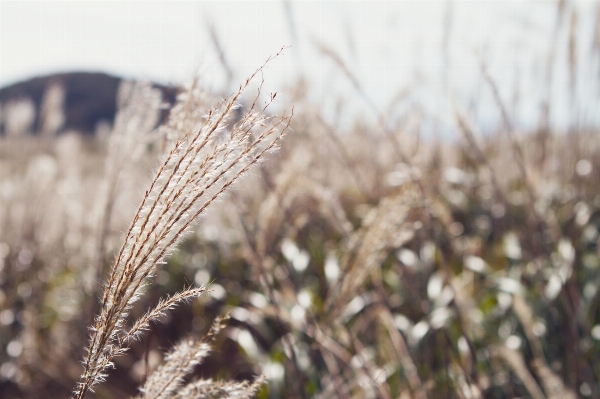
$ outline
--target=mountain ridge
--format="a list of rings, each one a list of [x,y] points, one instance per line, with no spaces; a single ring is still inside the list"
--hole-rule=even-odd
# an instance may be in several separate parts
[[[86,72],[74,71],[70,72],[57,73],[36,77],[0,88],[0,105],[3,109],[8,103],[29,99],[34,104],[35,114],[31,129],[34,134],[41,131],[41,112],[43,99],[46,92],[52,85],[59,84],[64,88],[64,122],[58,133],[66,131],[74,131],[90,135],[94,133],[98,124],[104,122],[113,123],[117,108],[117,94],[120,83],[127,79],[101,72]],[[179,89],[174,86],[168,86],[152,82],[153,86],[161,90],[165,102],[173,104]],[[6,134],[6,127],[4,121],[0,119],[0,134]]]

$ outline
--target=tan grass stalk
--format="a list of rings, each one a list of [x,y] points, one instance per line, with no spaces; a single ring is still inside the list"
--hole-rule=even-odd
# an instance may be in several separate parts
[[[541,399],[545,398],[545,395],[528,368],[522,355],[520,352],[504,347],[499,347],[496,351],[497,356],[504,360],[524,384],[533,399]]]
[[[409,351],[403,336],[402,335],[395,326],[391,312],[383,306],[379,306],[378,312],[379,316],[389,335],[393,345],[397,357],[401,364],[409,384],[413,398],[426,399],[427,395],[426,391],[418,373],[417,368]]]
[[[527,203],[530,212],[531,222],[535,224],[534,229],[537,229],[538,239],[536,243],[536,252],[547,255],[551,253],[550,245],[543,238],[548,228],[546,221],[536,212],[535,206],[537,199],[535,188],[532,183],[527,167],[523,149],[516,135],[507,109],[500,95],[498,87],[492,76],[489,72],[482,58],[481,61],[481,67],[483,76],[486,82],[491,89],[494,100],[500,111],[503,125],[513,152],[513,156],[518,168],[527,197]]]
[[[345,384],[349,389],[351,385],[355,385],[362,378],[370,384],[370,386],[378,391],[379,397],[386,398],[391,396],[387,387],[377,382],[377,377],[371,367],[364,365],[358,366],[354,366],[352,361],[353,357],[349,351],[337,341],[322,330],[319,327],[316,323],[311,323],[305,328],[305,333],[312,338],[313,338],[325,358],[325,352],[333,354],[341,363],[346,371],[350,372]],[[333,365],[331,357],[327,363],[328,367],[333,366],[334,368],[330,371],[339,375],[338,367]],[[351,341],[356,345],[359,341],[353,336]],[[346,330],[347,336],[350,337],[348,329]],[[363,363],[367,360],[363,358]]]
[[[553,372],[547,363],[544,354],[541,340],[533,333],[533,311],[529,305],[521,295],[513,295],[513,310],[521,322],[534,356],[532,364],[534,369],[537,373],[546,393],[546,397],[552,399],[556,399],[560,398],[565,399],[575,398],[577,395],[565,385],[560,377]]]
[[[345,383],[335,359],[332,353],[321,347],[320,351],[328,371],[326,375],[330,382],[327,384],[323,390],[317,397],[318,399],[329,398],[334,396],[345,397],[349,396],[349,392],[353,386],[351,383]]]
[[[233,70],[228,60],[226,55],[225,50],[219,36],[215,23],[208,19],[205,22],[210,38],[214,46],[217,53],[220,64],[226,74],[228,84],[233,83],[234,75]]]
[[[496,196],[501,203],[506,206],[507,201],[505,194],[498,181],[495,170],[490,164],[488,159],[476,141],[474,132],[463,114],[457,110],[455,116],[461,132],[469,145],[479,164],[484,166],[489,172],[491,184],[494,189]]]
[[[573,399],[577,398],[577,394],[563,383],[562,379],[546,365],[546,363],[540,360],[534,360],[533,366],[537,373],[546,393],[546,397],[549,399]]]

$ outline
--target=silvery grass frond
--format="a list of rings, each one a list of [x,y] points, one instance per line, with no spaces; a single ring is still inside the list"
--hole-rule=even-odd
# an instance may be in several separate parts
[[[283,50],[271,57],[246,80],[235,94],[227,98],[209,112],[201,126],[194,130],[186,132],[174,143],[157,172],[139,207],[114,263],[104,291],[100,313],[96,319],[87,355],[83,361],[85,369],[73,397],[80,399],[84,397],[86,392],[106,377],[106,369],[113,366],[111,359],[126,352],[127,347],[120,339],[131,308],[142,293],[148,279],[153,276],[157,265],[171,252],[192,224],[205,210],[214,201],[268,152],[272,150],[290,125],[292,114],[272,117],[263,114],[275,96],[260,110],[256,109],[260,88],[253,104],[237,123],[228,129],[227,124],[237,111],[238,101],[253,79],[260,74],[268,61],[281,54]]]
[[[244,382],[230,381],[218,381],[216,382],[211,379],[205,379],[192,381],[180,390],[177,395],[170,398],[175,399],[249,399],[254,397],[260,388],[266,382],[266,377],[261,374],[254,382],[242,381]]]
[[[165,363],[153,372],[148,378],[141,389],[142,395],[137,399],[166,399],[175,396],[175,392],[179,390],[183,385],[185,377],[191,372],[195,366],[200,364],[204,358],[208,355],[211,350],[210,342],[214,340],[219,331],[224,328],[225,321],[230,317],[228,316],[221,318],[217,318],[213,324],[209,333],[201,340],[187,339],[182,341],[173,348],[165,357]]]
[[[150,322],[154,321],[165,315],[167,310],[170,310],[180,303],[188,301],[200,296],[204,293],[210,291],[205,287],[194,288],[190,287],[169,297],[161,299],[155,308],[147,312],[135,322],[133,326],[120,338],[121,346],[139,337],[149,328]]]
[[[139,399],[164,399],[171,398],[176,391],[183,385],[184,377],[191,372],[196,365],[200,364],[203,359],[208,355],[211,349],[209,344],[188,339],[181,342],[165,358],[166,362],[150,375],[141,390],[143,395]]]

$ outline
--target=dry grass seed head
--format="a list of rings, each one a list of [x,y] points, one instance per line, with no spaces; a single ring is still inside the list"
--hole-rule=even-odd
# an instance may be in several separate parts
[[[81,399],[89,389],[106,377],[105,369],[112,366],[113,357],[122,354],[128,349],[120,345],[119,333],[124,326],[131,307],[141,294],[148,278],[152,276],[157,265],[169,254],[191,225],[205,210],[213,202],[268,151],[272,150],[290,124],[291,116],[268,117],[254,110],[254,105],[228,135],[228,140],[219,142],[216,132],[222,131],[229,115],[233,112],[241,95],[249,86],[253,78],[263,70],[264,64],[244,83],[236,93],[210,112],[203,126],[199,129],[185,133],[171,148],[144,197],[118,254],[104,292],[102,308],[94,327],[83,374],[74,396]]]

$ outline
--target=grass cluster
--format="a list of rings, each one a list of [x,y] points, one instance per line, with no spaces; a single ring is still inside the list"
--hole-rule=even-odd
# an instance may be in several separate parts
[[[118,114],[112,129],[87,138],[72,134],[8,134],[0,139],[0,396],[21,398],[70,396],[108,398],[135,396],[146,398],[230,397],[465,398],[600,398],[600,142],[594,129],[574,127],[567,132],[554,132],[542,123],[536,131],[518,133],[489,73],[481,73],[503,119],[496,133],[482,136],[465,111],[454,114],[460,140],[433,140],[409,133],[401,124],[393,128],[383,113],[375,125],[356,124],[355,128],[342,132],[305,97],[301,83],[281,96],[294,105],[294,116],[268,114],[276,95],[246,97],[251,80],[262,73],[262,68],[226,100],[216,100],[195,80],[181,93],[165,125],[155,129],[161,106],[160,95],[149,86],[125,84],[120,89]],[[148,180],[157,158],[161,159],[153,179]],[[275,155],[263,156],[279,145]]]

